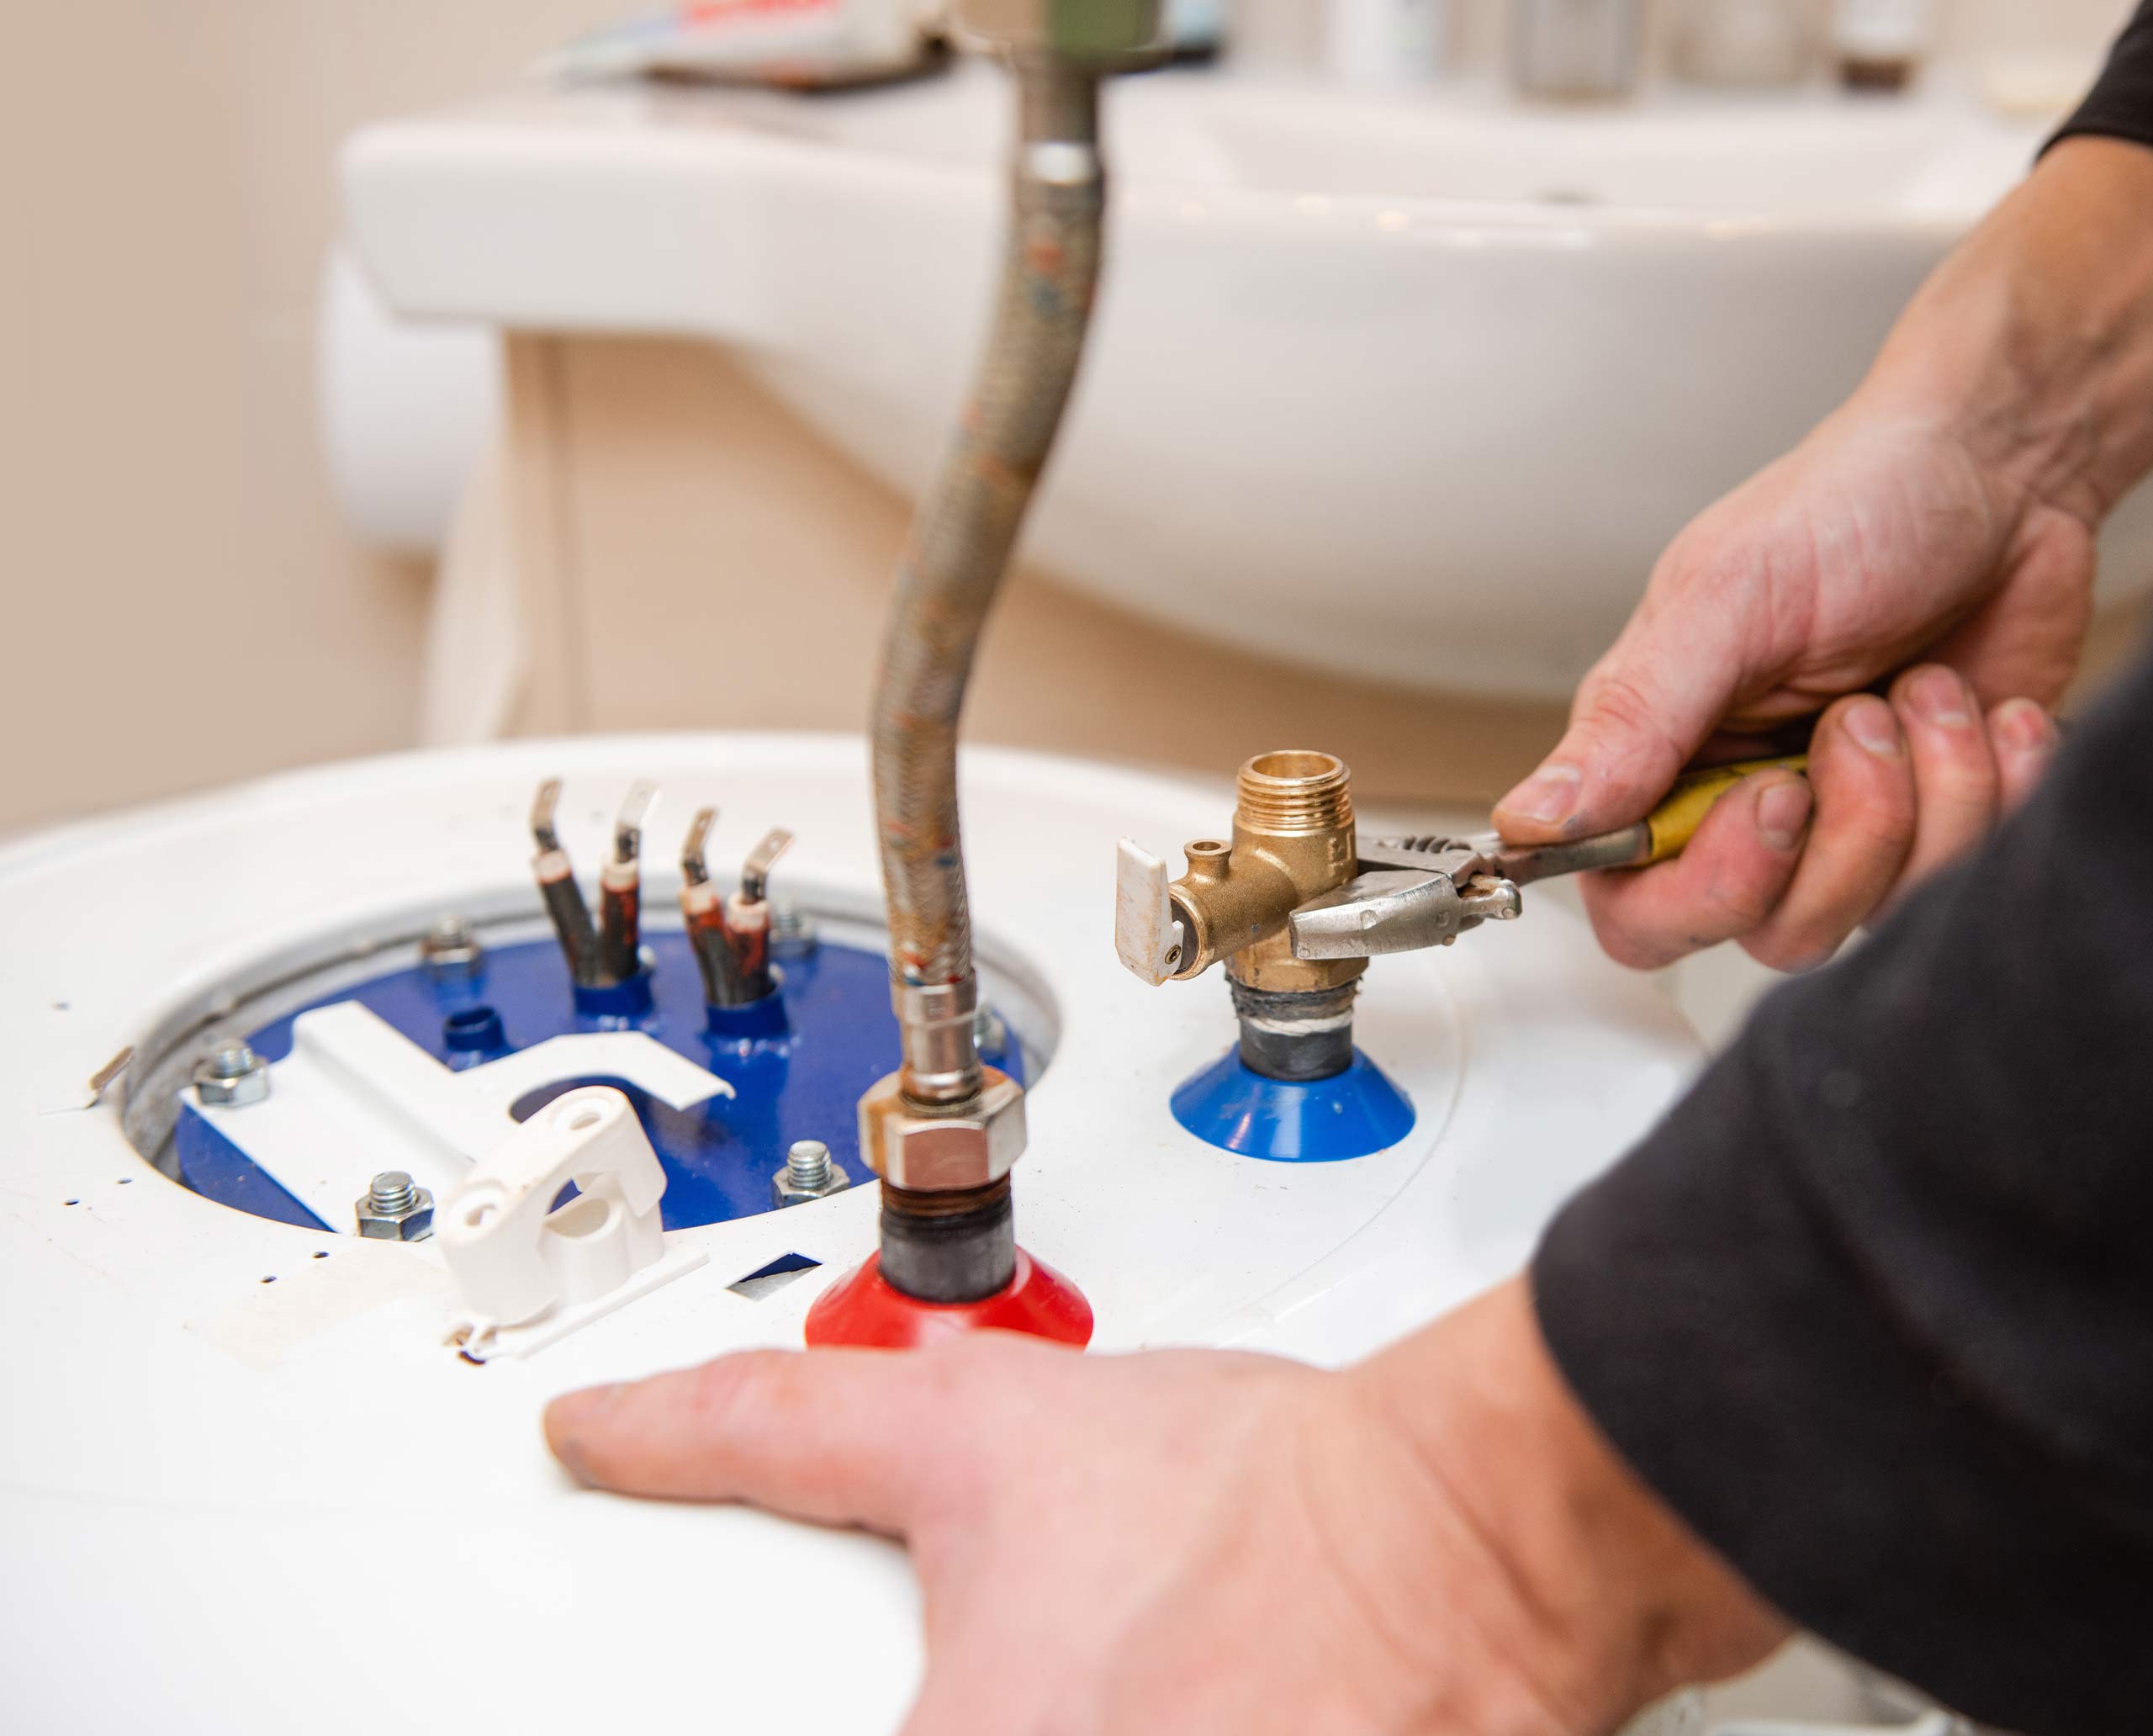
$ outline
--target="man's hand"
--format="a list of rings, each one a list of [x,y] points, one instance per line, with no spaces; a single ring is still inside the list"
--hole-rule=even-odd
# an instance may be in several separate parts
[[[1154,1730],[1181,1736],[1591,1736],[1681,1682],[1743,1668],[1783,1637],[1783,1627],[1616,1461],[1568,1393],[1543,1349],[1522,1283],[1514,1283],[1362,1368],[1338,1375],[1253,1356],[1200,1352],[1095,1358],[996,1334],[923,1352],[757,1353],[556,1401],[546,1420],[553,1450],[585,1481],[628,1493],[748,1502],[817,1522],[861,1526],[906,1541],[924,1587],[929,1668],[906,1736],[1081,1736]]]
[[[2153,459],[2153,151],[2109,139],[2066,140],[1923,288],[1855,396],[1790,455],[1706,512],[1669,548],[1632,622],[1581,687],[1568,732],[1547,763],[1496,807],[1497,825],[1514,842],[1547,841],[1613,828],[1643,818],[1691,758],[1742,758],[1759,736],[1816,717],[1810,780],[1764,774],[1722,801],[1681,858],[1643,872],[1596,877],[1585,893],[1603,943],[1618,960],[1652,966],[1732,938],[1766,963],[1793,969],[1818,961],[1910,884],[1971,844],[2039,778],[2057,743],[2048,712],[2072,674],[2088,620],[2098,523]]]
[[[1858,403],[1690,526],[1659,563],[1636,617],[1580,688],[1568,733],[1547,763],[1495,809],[1505,836],[1528,842],[1612,829],[1646,813],[1695,755],[1731,759],[1780,725],[1817,714],[1807,781],[1789,772],[1760,774],[1719,804],[1681,858],[1643,872],[1594,877],[1585,896],[1604,947],[1621,962],[1650,968],[1732,938],[1766,964],[1791,970],[1819,962],[1898,892],[1976,842],[2040,777],[2058,741],[2047,711],[2072,674],[2088,619],[2094,553],[2092,529],[2066,511],[2018,500],[1944,427],[1876,416]],[[1902,670],[1881,696],[1863,691]]]

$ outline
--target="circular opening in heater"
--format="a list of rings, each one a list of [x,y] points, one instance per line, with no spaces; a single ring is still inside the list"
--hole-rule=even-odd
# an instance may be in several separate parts
[[[275,1069],[297,1053],[299,1023],[311,1014],[349,1005],[346,1020],[384,1024],[440,1070],[431,1088],[445,1104],[468,1092],[488,1102],[488,1069],[566,1040],[552,1078],[517,1083],[508,1119],[524,1122],[575,1090],[601,1084],[626,1093],[626,1107],[583,1099],[564,1105],[559,1127],[593,1137],[618,1114],[635,1115],[667,1176],[663,1220],[669,1230],[728,1221],[774,1210],[770,1178],[793,1139],[826,1140],[837,1163],[858,1174],[854,1108],[865,1085],[897,1067],[901,1054],[879,929],[846,915],[816,909],[819,945],[789,962],[781,990],[789,1024],[769,1038],[715,1030],[688,934],[653,922],[645,931],[649,1003],[637,1010],[589,1012],[579,1005],[551,928],[539,914],[491,924],[483,1002],[465,977],[443,978],[405,951],[433,918],[422,910],[325,934],[309,955],[278,955],[219,985],[211,1011],[192,1001],[140,1038],[126,1078],[125,1128],[143,1157],[208,1202],[315,1233],[357,1234],[352,1202],[387,1156],[345,1187],[287,1189],[278,1167],[308,1136],[293,1120],[339,1115],[342,1094],[368,1102],[394,1086],[295,1076],[273,1081],[286,1132],[262,1154],[226,1136],[262,1125],[251,1104],[223,1119],[198,1109],[190,1072],[214,1037],[240,1035]],[[1009,1051],[997,1063],[1029,1085],[1042,1072],[1059,1033],[1053,998],[1039,971],[989,945],[981,961],[982,998],[1007,1022]],[[575,1045],[630,1034],[735,1087],[680,1109],[612,1070],[613,1056]],[[443,1205],[442,1226],[462,1225],[469,1204]],[[303,1152],[290,1171],[295,1181],[308,1175]],[[400,1050],[413,1076],[423,1076],[418,1060]]]

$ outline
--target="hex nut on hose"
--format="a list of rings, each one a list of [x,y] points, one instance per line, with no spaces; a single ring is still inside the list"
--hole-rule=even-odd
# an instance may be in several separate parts
[[[1004,1073],[987,1066],[979,1096],[948,1111],[931,1111],[904,1097],[898,1073],[887,1076],[869,1089],[858,1105],[861,1157],[881,1178],[897,1187],[925,1193],[981,1188],[1006,1177],[1025,1147],[1026,1127],[1023,1088]]]

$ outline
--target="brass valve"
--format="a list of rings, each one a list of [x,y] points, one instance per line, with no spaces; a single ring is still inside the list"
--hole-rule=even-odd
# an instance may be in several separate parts
[[[1186,980],[1224,958],[1230,977],[1247,986],[1273,992],[1301,992],[1337,988],[1361,975],[1367,961],[1303,961],[1293,958],[1286,923],[1293,909],[1347,882],[1358,870],[1349,770],[1331,754],[1287,749],[1257,755],[1240,767],[1230,844],[1204,839],[1186,845],[1187,873],[1168,888],[1169,908],[1187,937],[1175,980]]]
[[[1152,984],[1191,979],[1223,960],[1241,1029],[1243,1059],[1275,1077],[1324,1077],[1351,1064],[1352,1001],[1367,959],[1295,957],[1288,920],[1294,911],[1346,886],[1360,871],[1348,769],[1333,755],[1307,750],[1281,750],[1256,755],[1240,768],[1231,842],[1200,839],[1186,845],[1187,872],[1169,885],[1163,864],[1127,839],[1122,842],[1117,905],[1117,949],[1125,966]]]

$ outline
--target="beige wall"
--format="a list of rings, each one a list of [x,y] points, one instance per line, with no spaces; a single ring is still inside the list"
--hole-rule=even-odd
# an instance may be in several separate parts
[[[531,632],[531,665],[509,728],[518,733],[705,726],[860,730],[865,727],[890,585],[911,514],[907,503],[820,439],[716,348],[683,341],[526,337],[510,347],[508,539]],[[1429,696],[1288,666],[1145,622],[1045,580],[1020,563],[998,601],[965,711],[969,738],[1225,775],[1251,753],[1283,745],[1320,747],[1346,759],[1362,799],[1484,807],[1529,766],[1560,730],[1559,707]]]
[[[9,655],[0,685],[0,828],[313,760],[397,747],[413,737],[426,585],[421,571],[361,555],[343,535],[328,498],[313,430],[310,331],[315,273],[332,225],[331,158],[338,139],[361,119],[442,102],[503,77],[583,21],[620,13],[622,0],[121,0],[8,9],[0,112],[0,548]]]
[[[2113,34],[2135,0],[1939,0],[1942,45],[1952,55],[1982,56],[1997,51],[2078,50],[2091,56]],[[1320,39],[1322,0],[1235,0],[1244,40],[1256,53],[1283,61],[1311,56]],[[1498,54],[1505,0],[1452,0],[1457,50],[1467,64],[1483,62]],[[1715,0],[1644,0],[1655,28],[1664,31],[1681,8]],[[1806,0],[1820,18],[1828,14],[1829,0]]]
[[[257,770],[399,746],[414,738],[427,583],[417,566],[363,555],[343,533],[328,498],[314,431],[309,341],[316,271],[334,223],[331,167],[336,140],[361,120],[441,103],[497,81],[575,28],[630,10],[637,0],[127,0],[32,5],[9,8],[9,51],[0,66],[0,558],[10,655],[0,685],[0,828],[223,781]],[[2096,38],[2124,0],[1960,0],[1959,33]],[[1243,0],[1253,13],[1309,17],[1315,0]]]

